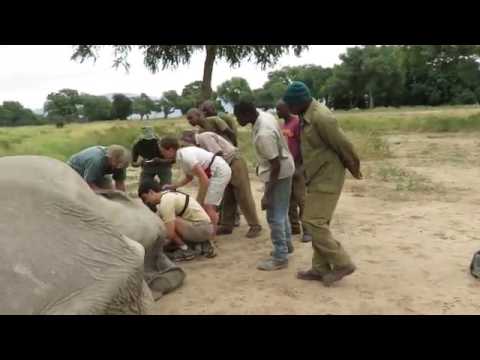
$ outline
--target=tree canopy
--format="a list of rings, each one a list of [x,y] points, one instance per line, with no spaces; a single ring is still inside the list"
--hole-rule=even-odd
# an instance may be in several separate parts
[[[211,98],[212,90],[211,85],[213,68],[215,61],[220,59],[224,60],[231,66],[237,66],[245,61],[257,63],[263,70],[268,66],[273,66],[281,56],[292,50],[295,55],[299,56],[309,46],[301,45],[137,45],[136,47],[142,51],[144,58],[144,64],[151,71],[155,73],[160,69],[175,68],[181,64],[189,64],[194,53],[202,51],[205,53],[205,58],[203,74],[203,78],[201,84],[201,100],[206,100]],[[101,45],[76,45],[71,59],[83,61],[89,58],[97,59],[98,55],[98,51]],[[113,45],[114,49],[114,66],[123,65],[127,70],[129,67],[128,56],[134,46],[130,45]]]

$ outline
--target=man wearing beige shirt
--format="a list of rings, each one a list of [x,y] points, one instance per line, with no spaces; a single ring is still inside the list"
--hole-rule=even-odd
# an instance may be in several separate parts
[[[209,216],[198,202],[187,194],[171,190],[161,191],[161,185],[152,179],[146,179],[139,185],[138,194],[145,204],[149,206],[156,206],[158,214],[165,224],[167,232],[167,241],[166,246],[173,247],[175,251],[172,252],[173,260],[178,261],[192,260],[196,255],[188,247],[200,247],[200,253],[207,257],[211,257],[215,256],[215,252],[211,242],[213,235],[214,228]]]
[[[270,114],[257,110],[254,104],[250,101],[242,101],[235,105],[234,112],[241,127],[252,123],[252,139],[258,163],[257,174],[265,184],[265,192],[262,207],[266,209],[267,215],[267,221],[270,227],[273,246],[272,257],[260,262],[256,269],[269,271],[282,269],[288,267],[288,253],[293,252],[290,223],[288,217],[288,212],[290,200],[292,177],[295,170],[295,165],[287,144],[276,119]]]

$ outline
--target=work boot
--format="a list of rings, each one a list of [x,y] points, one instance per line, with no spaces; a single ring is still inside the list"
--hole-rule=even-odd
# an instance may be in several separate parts
[[[225,226],[226,225],[219,225],[217,228],[216,235],[229,235],[233,233],[233,228]]]
[[[347,276],[352,274],[356,269],[355,265],[352,265],[354,264],[343,267],[336,268],[336,269],[325,274],[322,281],[325,286],[328,287],[332,285],[333,283],[337,282],[343,278]]]
[[[249,228],[249,230],[246,235],[247,238],[254,238],[259,236],[262,230],[262,227],[259,225],[254,225]]]
[[[216,257],[217,253],[216,253],[215,249],[210,241],[207,241],[201,244],[202,254],[207,258],[212,258]]]
[[[305,271],[301,271],[297,272],[297,278],[301,280],[312,281],[323,281],[323,275],[312,269]]]
[[[269,259],[261,261],[258,263],[257,268],[258,270],[269,271],[273,271],[283,269],[287,267],[288,265],[288,260],[278,260],[271,258],[269,258]]]
[[[173,252],[169,252],[164,254],[171,260],[175,262],[189,261],[194,259],[196,257],[194,252],[193,251],[189,249],[185,250],[179,248]]]

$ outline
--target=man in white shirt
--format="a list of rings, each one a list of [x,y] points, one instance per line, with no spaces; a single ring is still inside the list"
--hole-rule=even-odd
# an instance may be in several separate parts
[[[196,133],[192,131],[184,131],[180,140],[190,145],[195,145],[212,153],[219,153],[230,166],[232,175],[230,183],[225,190],[221,212],[220,221],[220,225],[217,230],[217,235],[230,234],[233,232],[235,220],[235,214],[238,204],[250,228],[246,235],[247,238],[253,238],[260,235],[262,228],[260,224],[254,199],[252,194],[247,164],[240,154],[239,149],[234,146],[228,141],[219,135],[213,132],[208,132]]]
[[[199,190],[197,196],[197,200],[203,207],[209,216],[214,226],[216,233],[216,227],[218,223],[218,216],[216,208],[220,205],[226,187],[230,181],[231,177],[231,170],[229,166],[222,157],[195,146],[190,146],[181,148],[177,139],[173,137],[165,137],[160,142],[160,149],[163,156],[167,159],[175,159],[178,166],[182,169],[185,174],[185,178],[177,183],[165,186],[165,188],[175,190],[190,183],[195,176],[198,180],[199,184]]]
[[[277,120],[270,114],[257,110],[251,101],[242,101],[234,107],[234,113],[240,125],[245,126],[250,123],[253,127],[252,138],[258,163],[257,174],[265,184],[265,192],[262,202],[262,208],[266,209],[268,222],[271,229],[271,236],[274,249],[271,258],[260,262],[256,268],[267,271],[282,269],[288,266],[288,253],[293,252],[290,224],[288,214],[290,200],[292,177],[295,170],[295,165]]]

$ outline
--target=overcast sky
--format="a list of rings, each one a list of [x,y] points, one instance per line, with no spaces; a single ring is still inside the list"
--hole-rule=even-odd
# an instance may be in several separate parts
[[[100,51],[100,56],[95,63],[91,60],[81,63],[70,60],[74,48],[69,45],[0,45],[0,104],[4,101],[19,101],[26,107],[33,109],[41,109],[49,93],[64,88],[69,88],[94,95],[100,95],[117,92],[139,94],[143,92],[150,96],[159,97],[164,91],[175,90],[180,93],[184,86],[193,81],[202,79],[204,53],[196,54],[189,65],[180,66],[174,70],[166,70],[153,74],[146,70],[141,53],[135,50],[128,56],[131,66],[129,74],[121,67],[117,69],[112,68],[113,52],[108,46]],[[292,54],[282,57],[276,66],[263,71],[253,64],[245,63],[237,68],[231,68],[222,61],[216,61],[213,73],[212,86],[214,90],[222,82],[234,76],[244,77],[253,89],[261,87],[267,79],[267,72],[289,65],[316,64],[326,67],[330,67],[339,62],[339,55],[352,45],[314,45],[299,58]]]

